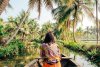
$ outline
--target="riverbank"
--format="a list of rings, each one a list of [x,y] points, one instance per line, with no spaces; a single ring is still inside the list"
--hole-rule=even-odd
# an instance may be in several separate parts
[[[88,47],[84,44],[83,44],[72,42],[58,41],[64,45],[64,47],[76,52],[84,54],[87,58],[88,57],[89,60],[94,63],[99,67],[100,65],[100,46],[99,45],[97,46],[98,45],[94,46],[96,45],[88,46]]]
[[[100,62],[100,47],[98,46],[93,45],[93,46],[88,46],[88,47],[83,44],[74,43],[74,42],[64,42],[64,41],[58,41],[57,43],[58,43],[59,47],[61,50],[62,53],[66,52],[65,54],[70,57],[70,55],[73,55],[74,56],[73,54],[75,53],[72,53],[70,54],[70,52],[76,52],[77,53],[77,56],[76,56],[77,59],[77,56],[78,56],[78,59],[80,58],[82,58],[83,62],[85,58],[82,56],[78,54],[82,54],[85,55],[89,60],[91,60],[92,62],[98,65],[98,67],[100,66],[100,63],[99,63]],[[3,67],[3,66],[10,66],[10,67],[14,67],[14,66],[21,66],[24,67],[25,64],[29,63],[30,61],[32,61],[35,57],[39,57],[39,46],[38,45],[40,44],[34,41],[34,43],[33,44],[35,44],[35,43],[38,44],[38,45],[35,45],[38,46],[38,48],[37,47],[34,47],[34,48],[30,45],[30,48],[29,49],[27,48],[28,50],[27,52],[28,52],[28,55],[25,54],[25,56],[14,55],[13,57],[11,55],[9,55],[10,56],[12,57],[11,59],[8,59],[7,58],[5,60],[3,59],[3,60],[0,60],[0,67]],[[85,62],[87,62],[88,65],[90,62],[89,61],[85,60]],[[38,51],[35,50],[34,48],[37,48],[38,49]],[[66,50],[64,48],[68,48],[69,50]],[[25,53],[25,51],[20,53]],[[20,44],[20,42],[16,44]],[[14,44],[17,42],[14,42]],[[77,62],[80,60],[77,60]],[[83,65],[84,63],[82,62]],[[12,45],[13,47],[14,45]],[[7,51],[6,53],[8,53]],[[38,53],[37,55],[36,53]],[[6,57],[8,57],[8,55]],[[71,50],[71,51],[68,51]],[[27,46],[27,47],[29,47]],[[17,41],[18,42],[18,41]],[[17,46],[18,46],[18,45]],[[33,46],[34,46],[34,45]],[[70,54],[70,55],[69,55]]]

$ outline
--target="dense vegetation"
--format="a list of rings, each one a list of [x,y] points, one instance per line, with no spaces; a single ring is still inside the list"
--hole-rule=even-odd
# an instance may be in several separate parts
[[[1,46],[0,47],[0,59],[11,58],[18,55],[23,55],[21,54],[25,53],[25,47],[23,43],[18,40],[13,40],[10,44],[5,47]]]
[[[39,53],[40,43],[41,45],[43,38],[44,40],[44,36],[48,31],[52,31],[54,34],[57,40],[56,40],[58,44],[60,43],[61,45],[58,45],[61,47],[59,48],[64,47],[67,49],[67,48],[76,52],[79,52],[87,56],[88,58],[99,66],[100,66],[100,43],[97,43],[99,45],[95,45],[97,44],[95,43],[86,43],[83,41],[90,41],[92,40],[93,42],[96,41],[97,37],[96,38],[97,34],[100,34],[99,30],[98,29],[98,25],[94,26],[88,27],[85,29],[80,28],[82,27],[76,28],[78,23],[82,21],[84,13],[88,15],[89,17],[93,19],[94,22],[95,18],[92,12],[93,11],[94,1],[90,0],[81,0],[83,1],[75,0],[51,0],[53,1],[47,0],[42,1],[40,0],[36,0],[36,2],[33,0],[29,0],[29,8],[27,11],[23,11],[16,17],[10,16],[7,21],[4,21],[1,17],[0,20],[0,59],[2,60],[11,58],[9,59],[11,59],[18,56],[29,55],[34,55],[37,53]],[[52,9],[52,13],[54,17],[55,20],[56,18],[56,23],[53,23],[49,21],[41,26],[40,27],[38,23],[35,19],[31,19],[29,18],[30,14],[30,9],[34,7],[34,5],[37,5],[39,14],[39,18],[40,17],[41,9],[42,2],[44,3],[47,8]],[[5,7],[9,4],[9,0],[0,1],[0,14],[4,11]],[[57,8],[53,9],[53,4],[54,2],[57,6]],[[98,38],[99,39],[100,39],[99,35]],[[96,21],[95,25],[97,23]],[[98,33],[95,32],[99,31],[98,32]]]
[[[68,39],[66,38],[67,39],[62,38],[65,36],[62,33],[62,31],[57,29],[56,26],[57,28],[57,23],[52,23],[48,22],[42,25],[42,28],[39,28],[38,22],[33,19],[27,19],[27,20],[23,25],[18,32],[18,33],[11,42],[7,45],[5,45],[5,43],[10,36],[12,35],[16,28],[18,23],[17,23],[19,20],[17,18],[9,17],[7,22],[4,23],[3,19],[1,19],[0,24],[0,39],[1,37],[0,44],[0,57],[1,59],[14,58],[16,56],[20,56],[29,54],[33,53],[33,55],[37,53],[38,52],[39,54],[39,50],[40,44],[41,44],[43,39],[44,39],[44,36],[47,31],[53,31],[55,36],[56,36],[58,45],[60,43],[61,43],[60,48],[65,47],[67,50],[67,48],[72,50],[76,52],[79,52],[86,55],[89,59],[98,65],[99,65],[100,59],[100,48],[99,44],[97,47],[95,44],[90,44],[90,45],[80,41],[80,39],[83,39],[87,37],[87,34],[88,34],[88,37],[93,36],[95,37],[95,35],[91,34],[90,33],[86,33],[87,29],[83,30],[82,28],[80,29],[79,27],[75,33],[76,36],[77,34],[76,40],[80,42],[77,43],[73,42],[73,37],[72,39],[73,35],[72,37],[73,32],[72,31],[66,32],[67,34]],[[89,38],[88,38],[89,40],[91,39]],[[89,32],[89,30],[87,31]],[[87,40],[86,38],[85,40]],[[34,51],[35,49],[35,53]],[[84,31],[81,31],[82,30]]]
[[[88,45],[88,46],[84,44],[81,43],[69,42],[59,40],[58,42],[62,43],[64,46],[64,47],[69,49],[75,52],[77,52],[83,54],[88,57],[91,61],[95,63],[99,66],[100,64],[100,45],[97,46],[93,45]]]

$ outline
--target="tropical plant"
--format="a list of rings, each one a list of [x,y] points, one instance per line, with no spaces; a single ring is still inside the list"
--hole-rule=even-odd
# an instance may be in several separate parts
[[[40,0],[29,0],[29,8],[34,8],[32,7],[36,6],[39,14],[38,16],[40,17],[41,7],[43,3],[48,9],[49,9],[53,7],[52,2],[51,0],[42,0],[44,1]]]
[[[5,44],[9,44],[11,41],[16,35],[20,29],[22,25],[25,21],[29,15],[29,11],[28,9],[26,13],[25,11],[24,17],[22,17],[22,18],[19,25],[18,26],[15,32],[12,36],[12,38],[11,36]]]
[[[22,20],[21,20],[19,25],[18,26],[18,27],[15,32],[12,36],[13,37],[9,38],[9,40],[5,43],[8,44],[9,44],[14,37],[15,37],[19,30],[22,25],[25,21],[28,16],[28,14],[29,14],[31,9],[36,5],[37,5],[39,14],[40,17],[41,8],[42,2],[45,4],[47,8],[52,8],[52,1],[48,0],[43,0],[45,1],[39,0],[29,0],[29,7],[25,13],[25,14]]]
[[[83,33],[83,29],[80,27],[76,30],[77,38],[79,35],[79,39],[82,37]]]
[[[43,23],[40,33],[41,31],[41,36],[44,36],[46,32],[47,33],[49,31],[54,31],[54,23],[50,23],[50,21],[46,22],[44,25]]]
[[[0,16],[2,13],[6,8],[6,6],[10,5],[9,2],[9,0],[0,0]]]
[[[90,8],[89,10],[89,5],[92,5],[94,3],[90,0],[89,1],[83,0],[80,1],[76,0],[70,0],[72,1],[68,0],[67,1],[65,0],[64,1],[63,3],[62,1],[62,5],[61,3],[57,8],[52,11],[54,15],[54,18],[58,20],[58,27],[62,28],[65,27],[65,29],[69,28],[71,23],[73,26],[73,37],[74,41],[76,41],[75,38],[75,33],[74,35],[75,29],[75,27],[80,20],[82,19],[83,11],[84,11],[90,16],[93,18],[94,18],[93,14],[92,13]]]
[[[25,48],[24,44],[20,41],[18,40],[14,40],[10,43],[8,43],[10,44],[5,47],[1,46],[0,47],[0,59],[7,58],[5,57],[10,57],[10,58],[17,55],[21,55],[24,54]]]
[[[3,45],[5,41],[4,35],[5,36],[7,34],[4,29],[4,26],[0,24],[0,45]]]
[[[99,42],[99,25],[98,14],[98,0],[95,0],[96,4],[96,22],[97,32],[96,30],[97,34],[97,46],[99,44],[98,40]]]

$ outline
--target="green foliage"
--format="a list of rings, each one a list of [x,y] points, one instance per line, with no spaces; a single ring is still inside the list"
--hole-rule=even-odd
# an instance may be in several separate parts
[[[4,34],[4,30],[3,32],[4,28],[3,25],[0,25],[0,36],[3,36]]]
[[[91,51],[87,51],[87,57],[89,57],[89,59],[90,59],[99,66],[100,64],[99,65],[100,59],[100,51],[96,49],[92,49]]]
[[[97,54],[97,49],[96,48],[90,51],[89,50],[87,54],[89,54],[87,55],[91,57],[92,56],[93,56]]]
[[[79,50],[80,49],[80,45],[79,47],[78,44],[74,42],[69,42],[68,47],[74,50]]]
[[[39,48],[41,43],[41,40],[37,39],[34,39],[33,41],[33,45],[35,49]]]
[[[8,33],[11,33],[11,31],[8,31],[13,29],[8,25],[5,26],[1,24],[0,27],[0,35],[1,37],[8,36]]]
[[[25,48],[23,43],[21,41],[17,40],[13,40],[10,44],[5,47],[1,46],[0,47],[0,58],[12,57],[16,55],[22,55],[20,54],[24,53]]]
[[[65,43],[67,42],[61,41],[63,42],[65,47],[74,51],[82,53],[86,56],[92,61],[98,65],[99,67],[100,57],[100,49],[98,49],[99,47],[99,45],[97,49],[95,46],[92,50],[90,46],[90,48],[86,48],[85,46],[81,44],[81,45],[77,43],[73,42]]]
[[[0,18],[0,22],[3,22],[3,20],[4,19]]]
[[[55,35],[57,39],[61,39],[60,34],[61,36],[62,31],[60,30],[55,29],[54,31],[54,35]]]
[[[67,42],[63,41],[65,45],[65,47],[72,49],[70,50],[79,51],[83,51],[84,52],[86,50],[82,48],[82,45],[77,44],[79,43],[71,42]]]

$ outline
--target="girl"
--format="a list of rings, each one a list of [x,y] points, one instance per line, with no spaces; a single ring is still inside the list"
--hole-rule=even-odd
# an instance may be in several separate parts
[[[60,52],[60,51],[57,44],[55,43],[55,39],[53,34],[51,33],[53,32],[48,32],[45,36],[45,38],[41,46],[41,49],[40,54],[43,59],[43,67],[61,67],[61,63],[60,62],[61,56],[59,55],[61,55]]]

